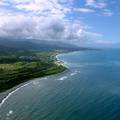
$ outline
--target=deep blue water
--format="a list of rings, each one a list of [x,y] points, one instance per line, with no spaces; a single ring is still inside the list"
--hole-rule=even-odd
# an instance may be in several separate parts
[[[28,82],[28,85],[24,86],[17,90],[6,99],[0,107],[0,120],[120,120],[120,50],[102,50],[100,51],[82,51],[64,54],[58,56],[58,58],[65,61],[65,65],[69,67],[69,71],[61,74]]]

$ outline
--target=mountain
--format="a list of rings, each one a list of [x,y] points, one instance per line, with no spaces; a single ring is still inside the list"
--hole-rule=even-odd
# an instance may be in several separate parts
[[[88,50],[92,48],[79,47],[75,45],[70,44],[62,42],[52,41],[43,40],[27,39],[14,39],[4,38],[0,38],[0,51],[7,50],[5,51],[9,50],[13,51],[18,50],[37,50],[44,51],[59,50],[66,50],[70,51],[83,50]]]
[[[67,50],[71,51],[76,50],[87,49],[85,48],[79,47],[74,45],[61,42],[51,41],[42,40],[26,39],[19,39],[21,40],[17,39],[12,39],[4,38],[0,38],[0,49],[11,49],[15,50],[13,49],[20,50],[18,49],[30,50],[28,49],[37,50],[45,51],[56,50]]]

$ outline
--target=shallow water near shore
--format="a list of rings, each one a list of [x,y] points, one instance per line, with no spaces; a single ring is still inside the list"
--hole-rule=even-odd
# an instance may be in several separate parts
[[[32,81],[20,88],[15,91],[6,98],[3,102],[0,107],[0,120],[58,120],[120,120],[120,50],[103,50],[101,51],[82,51],[64,54],[58,55],[59,59],[64,61],[66,66],[69,68],[69,71],[64,73],[53,76],[43,78]]]

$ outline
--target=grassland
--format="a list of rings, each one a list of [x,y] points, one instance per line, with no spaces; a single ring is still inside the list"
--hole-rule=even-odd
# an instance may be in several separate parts
[[[13,87],[21,83],[34,78],[41,77],[45,76],[59,73],[65,70],[66,68],[61,65],[59,65],[55,64],[55,57],[56,52],[48,52],[30,51],[19,51],[15,52],[7,52],[3,54],[3,52],[0,53],[0,92],[4,91]]]

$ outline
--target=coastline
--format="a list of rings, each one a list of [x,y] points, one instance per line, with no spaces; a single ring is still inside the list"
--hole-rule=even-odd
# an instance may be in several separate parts
[[[58,55],[63,54],[61,53],[59,54],[60,53],[56,53],[54,56],[54,63],[58,65],[58,66],[62,66],[66,69],[61,72],[55,74],[47,75],[43,77],[39,77],[37,78],[31,79],[27,81],[13,87],[7,90],[0,93],[0,109],[2,105],[2,103],[3,105],[5,101],[14,93],[20,89],[30,84],[33,80],[37,79],[41,79],[51,76],[61,74],[67,71],[68,69],[68,68],[64,63],[64,61],[60,60],[58,57]]]

